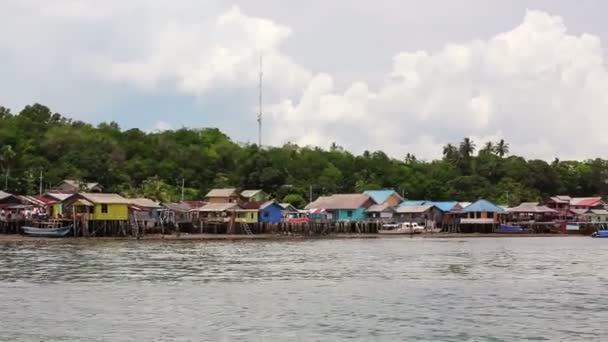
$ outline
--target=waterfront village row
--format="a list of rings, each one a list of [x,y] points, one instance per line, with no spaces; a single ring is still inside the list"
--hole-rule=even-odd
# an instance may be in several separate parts
[[[98,183],[82,183],[66,179],[51,190],[37,196],[19,196],[0,191],[0,221],[47,219],[79,220],[84,218],[88,221],[110,221],[133,222],[148,227],[163,225],[176,225],[203,222],[251,224],[287,222],[294,223],[323,222],[381,222],[387,225],[405,222],[423,227],[452,232],[478,231],[469,227],[477,225],[492,226],[543,223],[567,229],[567,222],[608,223],[608,209],[601,197],[574,198],[567,196],[556,196],[547,199],[545,203],[523,203],[514,207],[501,206],[480,198],[475,202],[407,200],[391,189],[370,190],[360,194],[338,194],[320,197],[303,208],[297,208],[287,203],[281,203],[272,199],[262,190],[212,189],[201,201],[185,201],[177,203],[160,203],[144,198],[125,198],[115,193],[104,193]]]

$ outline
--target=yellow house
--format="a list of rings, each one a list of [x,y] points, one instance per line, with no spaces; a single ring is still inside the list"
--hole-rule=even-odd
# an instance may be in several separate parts
[[[49,216],[53,218],[58,218],[64,214],[63,202],[74,194],[69,194],[54,192],[48,192],[43,195],[43,197],[52,202],[48,206]]]
[[[129,212],[128,210],[130,202],[129,200],[117,194],[109,193],[77,193],[63,202],[64,211],[76,213],[78,215],[87,215],[89,220],[100,221],[127,221],[129,218]]]
[[[235,212],[235,222],[250,223],[257,223],[258,221],[258,212],[260,212],[256,209],[236,209]]]

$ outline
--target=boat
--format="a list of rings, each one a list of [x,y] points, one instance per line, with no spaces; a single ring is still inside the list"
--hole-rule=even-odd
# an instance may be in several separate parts
[[[68,235],[72,230],[73,225],[69,225],[65,226],[52,228],[43,228],[27,226],[22,227],[23,232],[27,235],[39,237],[64,237]]]
[[[608,229],[604,229],[594,232],[591,236],[591,237],[596,238],[608,238]]]
[[[378,232],[382,234],[393,235],[407,235],[420,234],[426,232],[425,227],[421,226],[414,222],[413,223],[405,222],[400,224],[394,225],[385,225],[382,230]],[[390,227],[392,229],[386,229]]]
[[[523,232],[524,230],[522,226],[507,225],[501,224],[503,225],[500,225],[498,232],[509,233],[514,233]]]

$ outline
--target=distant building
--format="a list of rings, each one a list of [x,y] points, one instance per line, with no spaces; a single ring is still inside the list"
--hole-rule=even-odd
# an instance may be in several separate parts
[[[394,219],[395,209],[394,207],[387,204],[376,204],[369,207],[366,211],[366,215],[368,219],[374,220],[387,221],[391,221]]]
[[[382,205],[387,205],[393,207],[397,205],[403,201],[403,199],[395,190],[391,189],[384,189],[382,190],[369,190],[364,192],[364,194],[369,196],[373,200],[375,204]]]
[[[548,199],[546,206],[556,211],[555,216],[561,219],[568,220],[575,219],[580,216],[584,215],[593,209],[597,210],[606,209],[606,205],[603,201],[601,197],[583,197],[573,198],[569,196],[562,195],[560,196],[554,196]]]
[[[242,200],[246,201],[251,202],[265,201],[269,199],[269,195],[262,190],[245,190],[240,193]]]
[[[0,207],[10,205],[15,205],[20,204],[23,202],[18,197],[12,194],[2,191],[0,191]]]
[[[63,201],[63,211],[69,214],[86,215],[87,219],[97,221],[127,221],[129,218],[129,209],[130,201],[120,195],[112,193],[79,193],[71,196]]]
[[[284,208],[277,202],[273,200],[269,201],[248,202],[241,204],[242,210],[257,210],[257,221],[255,222],[260,222],[264,223],[269,222],[281,222],[283,216],[283,212]],[[237,209],[237,214],[239,211]]]
[[[506,214],[505,210],[498,206],[484,199],[481,199],[460,210],[461,216],[461,224],[496,224],[500,223],[500,216]]]
[[[235,188],[227,188],[225,189],[214,189],[209,192],[205,197],[205,202],[212,203],[239,203],[240,195]]]
[[[328,220],[345,221],[354,221],[366,219],[366,209],[372,206],[374,202],[368,195],[362,194],[338,194],[336,195],[319,197],[317,200],[307,205],[305,209],[317,212],[324,212]]]
[[[223,202],[211,202],[201,207],[191,211],[199,215],[199,219],[206,221],[212,221],[229,222],[234,215],[235,211],[240,208],[237,203]]]
[[[160,204],[150,199],[144,198],[135,198],[133,199],[129,199],[130,203],[129,207],[130,215],[130,220],[135,222],[138,224],[143,223],[147,225],[153,225],[160,222],[160,214],[162,208]]]
[[[73,194],[80,192],[87,192],[91,193],[96,192],[101,192],[102,188],[100,184],[93,182],[87,183],[74,180],[68,180],[66,179],[61,182],[49,191],[53,192]]]
[[[434,227],[440,224],[442,220],[443,211],[436,206],[431,204],[422,204],[424,205],[401,206],[396,209],[395,216],[396,220],[400,222],[414,222],[423,225],[427,227]]]

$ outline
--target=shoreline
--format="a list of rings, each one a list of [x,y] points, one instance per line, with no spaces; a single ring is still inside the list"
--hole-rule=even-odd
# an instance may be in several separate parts
[[[201,242],[212,241],[293,241],[316,240],[349,239],[457,239],[480,238],[557,238],[588,237],[584,235],[574,234],[531,234],[479,233],[435,233],[431,234],[336,234],[320,236],[266,234],[254,235],[240,235],[236,234],[230,235],[208,234],[182,234],[178,236],[175,234],[166,235],[156,234],[147,235],[139,238],[131,237],[91,237],[87,238],[79,237],[49,238],[41,237],[33,237],[25,235],[15,234],[0,235],[0,243],[13,242],[21,243],[30,242],[60,242],[86,243],[110,241],[129,241],[156,242],[168,241],[172,242],[177,241],[197,241]]]

